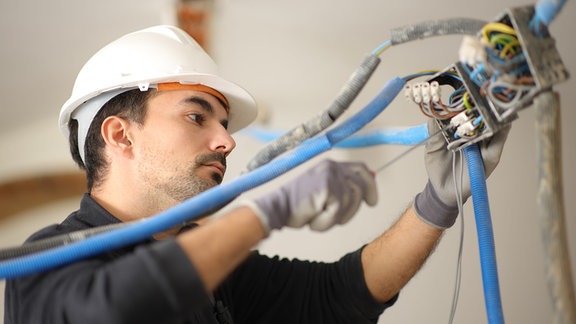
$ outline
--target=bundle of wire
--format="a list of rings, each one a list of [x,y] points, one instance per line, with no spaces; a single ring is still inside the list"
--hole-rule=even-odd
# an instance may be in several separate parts
[[[537,88],[530,70],[516,31],[509,25],[499,22],[485,24],[481,31],[481,40],[485,50],[485,62],[478,62],[471,65],[466,65],[471,79],[480,87],[481,91],[495,106],[502,116],[506,116],[525,106],[532,98],[536,94]]]
[[[406,98],[417,104],[423,114],[428,117],[443,121],[444,125],[449,125],[458,119],[459,123],[469,122],[471,127],[461,131],[454,131],[452,135],[455,139],[448,144],[448,149],[453,150],[460,148],[462,145],[477,137],[483,127],[483,119],[474,108],[476,105],[470,96],[459,75],[452,70],[442,72],[432,71],[426,71],[412,74],[403,78],[408,81],[433,74],[434,76],[431,80],[424,82],[406,85],[404,91]],[[447,103],[443,103],[441,96],[441,88],[446,87],[452,90],[448,97]],[[450,127],[445,131],[449,132],[453,130]]]

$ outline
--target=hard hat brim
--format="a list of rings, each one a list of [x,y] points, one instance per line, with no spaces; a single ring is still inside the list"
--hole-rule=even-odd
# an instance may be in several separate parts
[[[72,96],[62,107],[63,114],[60,115],[59,124],[62,133],[69,137],[68,124],[72,113],[86,101],[107,92],[124,88],[126,89],[147,87],[155,84],[169,82],[179,82],[183,84],[201,84],[212,88],[222,93],[226,98],[230,105],[228,128],[229,133],[233,133],[247,126],[256,119],[257,113],[257,107],[256,102],[247,90],[234,83],[217,76],[209,74],[180,74],[176,77],[173,75],[162,77],[147,78],[144,76],[139,76],[133,80],[123,79],[121,83],[116,86],[112,85],[105,89],[86,94],[80,97],[76,97]],[[146,79],[146,82],[141,81]]]

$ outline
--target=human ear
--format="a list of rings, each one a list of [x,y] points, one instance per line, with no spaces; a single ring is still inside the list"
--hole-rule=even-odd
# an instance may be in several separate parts
[[[116,153],[123,154],[130,153],[132,146],[132,142],[129,134],[130,122],[118,116],[108,116],[103,122],[101,128],[101,135],[105,142],[107,147],[109,147],[111,151]]]

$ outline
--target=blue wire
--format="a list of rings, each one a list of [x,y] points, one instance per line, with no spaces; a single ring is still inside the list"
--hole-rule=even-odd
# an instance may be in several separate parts
[[[482,121],[483,117],[482,119],[482,116],[478,116],[473,122],[474,127],[475,126],[478,126]]]
[[[462,96],[466,89],[465,87],[460,87],[460,88],[453,91],[449,96],[448,100],[449,104],[452,104],[454,101],[454,97],[458,96]]]
[[[372,51],[371,55],[377,56],[381,54],[381,52],[392,45],[391,40],[387,40]]]

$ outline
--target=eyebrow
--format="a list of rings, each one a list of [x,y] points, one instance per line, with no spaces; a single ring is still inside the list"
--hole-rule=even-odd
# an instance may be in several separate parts
[[[211,115],[214,115],[214,109],[212,105],[208,101],[201,97],[197,96],[192,96],[185,98],[183,101],[187,103],[199,105],[203,110]],[[227,130],[228,124],[228,120],[226,119],[222,119],[224,120],[220,120],[220,124],[226,128]],[[228,110],[226,106],[218,99],[223,106],[228,114]]]

